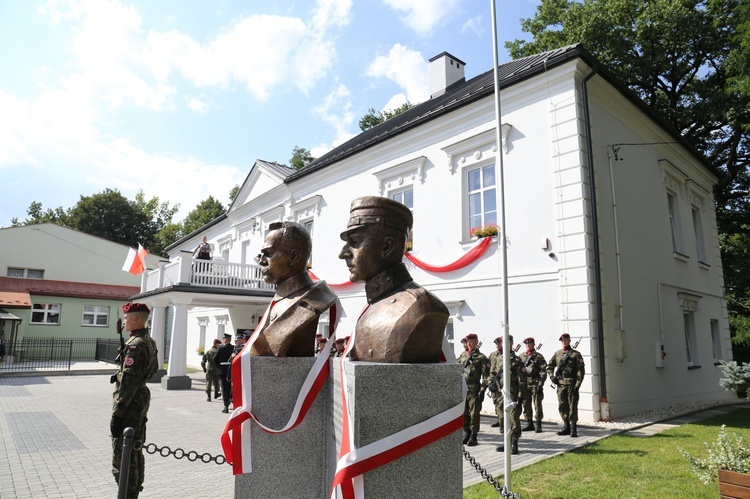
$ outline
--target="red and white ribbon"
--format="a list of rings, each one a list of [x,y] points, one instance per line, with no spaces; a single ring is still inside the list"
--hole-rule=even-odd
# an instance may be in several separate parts
[[[244,346],[241,352],[232,362],[232,395],[235,409],[226,425],[221,438],[222,446],[227,463],[232,464],[234,475],[252,472],[251,447],[251,420],[258,424],[264,432],[276,434],[287,432],[301,423],[329,376],[329,356],[325,354],[329,339],[333,336],[337,320],[337,301],[329,308],[329,335],[304,382],[297,399],[289,420],[282,429],[273,429],[261,423],[252,412],[252,387],[250,357],[251,347],[265,326],[275,302],[271,302],[248,342]]]
[[[337,487],[344,499],[364,499],[363,474],[384,465],[441,439],[463,427],[464,401],[466,394],[466,387],[462,376],[462,399],[459,404],[422,422],[358,449],[354,446],[352,421],[349,412],[345,371],[345,363],[349,362],[348,355],[354,342],[355,333],[353,333],[340,360],[342,411],[342,430],[341,447],[330,495],[334,499]],[[441,362],[456,363],[455,354],[444,336]]]

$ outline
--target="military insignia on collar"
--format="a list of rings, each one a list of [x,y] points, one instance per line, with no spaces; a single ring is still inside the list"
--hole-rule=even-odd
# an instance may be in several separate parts
[[[135,363],[135,359],[132,357],[127,357],[125,361],[125,365],[129,367],[130,366],[131,366]]]

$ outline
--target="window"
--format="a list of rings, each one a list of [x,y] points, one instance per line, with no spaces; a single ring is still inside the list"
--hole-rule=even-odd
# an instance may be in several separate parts
[[[710,322],[712,344],[713,350],[713,355],[714,361],[718,363],[722,359],[721,348],[721,341],[719,325],[719,321],[714,319],[713,318]]]
[[[470,233],[470,229],[486,225],[497,224],[497,215],[495,167],[494,164],[472,169],[467,171],[467,179],[468,227]]]
[[[34,279],[43,279],[44,275],[44,270],[40,269],[32,269],[20,268],[8,267],[7,272],[7,277],[12,277]]]
[[[83,316],[82,325],[87,326],[108,326],[110,306],[95,306],[85,305],[83,308]]]
[[[390,194],[390,198],[404,205],[408,208],[413,212],[413,188],[408,189],[395,192]],[[410,252],[413,248],[413,229],[408,232],[406,243],[406,250]]]
[[[699,208],[692,206],[692,214],[693,226],[695,234],[696,244],[696,249],[698,261],[705,263],[706,259],[705,243],[704,242],[701,218],[701,213]]]
[[[55,324],[59,325],[60,321],[61,304],[32,304],[32,311],[30,323],[35,324]]]
[[[302,224],[307,232],[308,232],[312,240],[314,225],[313,220],[307,220],[309,221],[302,222]],[[308,268],[312,268],[312,249],[311,251],[308,259],[307,266]]]
[[[676,197],[672,192],[667,192],[668,210],[671,234],[673,250],[676,253],[683,253],[682,244],[682,238],[680,228],[680,223],[678,206]]]
[[[683,312],[683,317],[687,363],[689,367],[695,367],[700,365],[697,357],[698,352],[697,352],[695,332],[695,321],[693,312]]]
[[[452,348],[454,345],[454,335],[453,320],[451,319],[450,318],[446,324],[445,331],[445,336],[447,341]]]

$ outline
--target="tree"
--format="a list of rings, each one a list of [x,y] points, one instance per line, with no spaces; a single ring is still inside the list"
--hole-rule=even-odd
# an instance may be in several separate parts
[[[359,126],[362,131],[365,131],[386,121],[416,106],[417,105],[407,102],[396,108],[377,112],[374,108],[370,108],[366,114],[359,120]]]
[[[239,185],[236,185],[230,190],[229,194],[229,198],[230,204],[234,201],[239,193],[240,187]]]
[[[293,149],[293,154],[290,160],[290,165],[293,169],[298,170],[302,168],[311,162],[316,159],[311,155],[310,151],[306,149],[301,147],[295,146]]]
[[[140,243],[146,248],[150,248],[155,234],[153,227],[147,213],[136,203],[125,198],[119,191],[107,188],[103,192],[89,196],[81,196],[79,201],[69,212],[68,226],[85,233],[107,239],[111,241],[135,247]]]
[[[522,19],[522,30],[534,36],[531,41],[516,40],[505,44],[514,59],[580,42],[647,103],[654,108],[723,174],[714,191],[727,293],[727,303],[733,335],[737,339],[750,338],[750,267],[748,258],[750,239],[750,102],[750,4],[741,0],[542,0],[533,19]]]
[[[65,226],[67,223],[70,210],[66,211],[61,207],[55,208],[54,210],[50,208],[45,211],[44,212],[42,202],[33,201],[27,210],[29,217],[23,222],[19,222],[17,218],[13,217],[11,220],[11,226],[29,225],[41,223],[52,223]]]
[[[182,223],[183,227],[182,236],[187,235],[197,230],[218,217],[227,212],[222,204],[210,195],[209,197],[199,203],[194,210],[190,211]]]

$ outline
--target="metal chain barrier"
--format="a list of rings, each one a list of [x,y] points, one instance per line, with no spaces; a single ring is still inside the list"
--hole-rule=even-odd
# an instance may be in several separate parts
[[[492,477],[492,475],[478,463],[474,457],[463,447],[463,454],[465,459],[471,464],[487,483],[489,483],[495,490],[499,492],[501,498],[520,499],[520,493],[514,493],[506,489],[504,485],[502,485]]]
[[[173,450],[168,446],[160,447],[153,443],[146,444],[145,447],[142,441],[137,441],[134,445],[135,450],[139,450],[142,448],[149,454],[158,454],[163,457],[167,457],[172,455],[177,459],[187,458],[189,461],[194,462],[199,460],[203,463],[207,464],[213,462],[219,465],[226,464],[226,458],[222,455],[213,456],[209,453],[200,454],[195,451],[191,451],[185,452],[182,448],[177,448]]]

